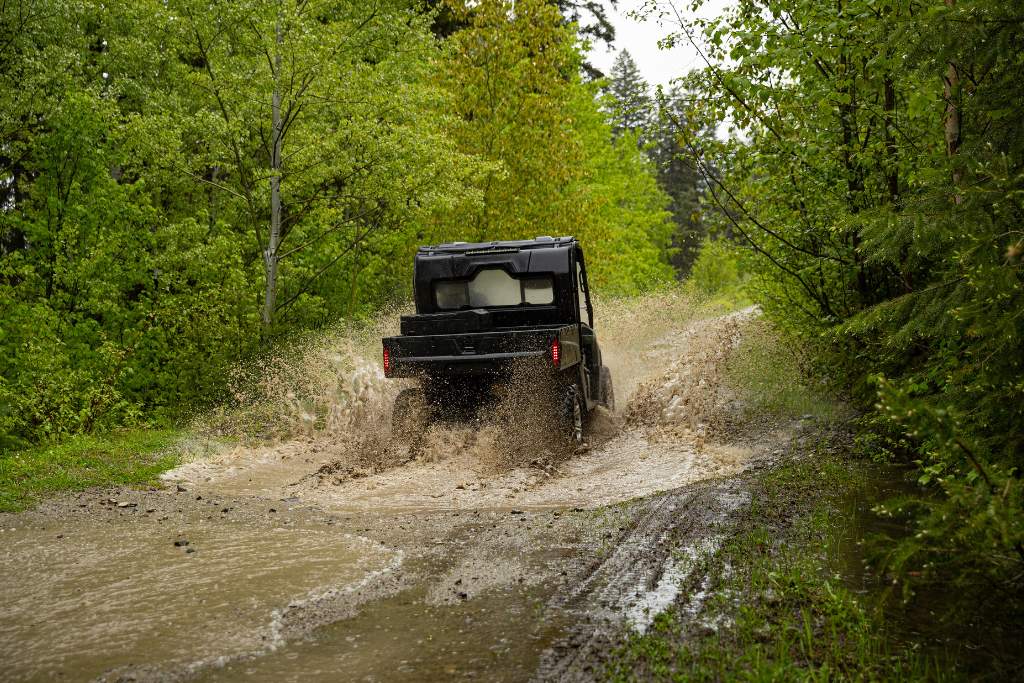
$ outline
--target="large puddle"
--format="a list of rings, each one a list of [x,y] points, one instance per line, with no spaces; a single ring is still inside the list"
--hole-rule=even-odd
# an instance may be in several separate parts
[[[260,649],[277,638],[272,626],[272,611],[292,601],[359,583],[375,573],[395,566],[400,556],[372,541],[326,526],[257,528],[226,521],[211,522],[194,518],[182,523],[141,523],[125,527],[75,523],[3,530],[0,540],[6,550],[0,561],[0,605],[0,657],[4,680],[90,680],[107,669],[146,662],[187,662]],[[189,541],[187,548],[173,545],[182,538]]]
[[[863,468],[864,483],[859,490],[843,498],[840,504],[841,512],[840,522],[833,527],[833,532],[840,535],[837,555],[834,559],[832,570],[840,575],[844,586],[878,604],[904,641],[922,645],[936,657],[956,659],[966,671],[988,672],[994,654],[1016,652],[1021,648],[1020,638],[996,629],[984,628],[977,631],[952,627],[942,619],[955,598],[941,586],[915,586],[914,600],[903,602],[902,586],[893,585],[891,575],[882,576],[877,569],[870,569],[865,564],[868,546],[860,541],[873,538],[902,539],[914,533],[906,518],[875,515],[871,510],[879,504],[895,498],[929,496],[929,490],[915,482],[912,468],[894,465],[868,465]]]
[[[541,611],[550,591],[543,587],[507,587],[457,605],[430,606],[423,590],[408,591],[373,604],[357,616],[320,629],[314,635],[261,657],[211,670],[206,679],[224,681],[367,681],[448,681],[460,676],[485,681],[528,681],[538,663],[541,651],[564,634],[563,625],[548,612]]]

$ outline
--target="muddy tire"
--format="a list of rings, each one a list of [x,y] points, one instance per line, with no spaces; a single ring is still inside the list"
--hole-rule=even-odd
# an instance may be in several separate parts
[[[566,392],[561,408],[561,420],[565,441],[570,448],[580,447],[584,441],[587,412],[582,393],[574,383]]]
[[[411,456],[414,448],[419,444],[431,422],[432,412],[430,405],[423,390],[418,388],[404,389],[396,398],[392,415],[392,436],[398,448],[407,447]]]
[[[610,371],[606,366],[602,366],[600,370],[599,404],[605,408],[610,412],[614,412],[615,408],[615,402],[613,385]]]

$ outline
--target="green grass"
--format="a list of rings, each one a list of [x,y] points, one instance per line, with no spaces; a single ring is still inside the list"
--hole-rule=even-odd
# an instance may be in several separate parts
[[[885,620],[878,605],[843,588],[839,582],[840,543],[846,530],[840,513],[836,512],[834,494],[859,485],[853,469],[839,457],[820,453],[752,479],[752,506],[716,550],[695,561],[677,606],[658,616],[645,634],[624,633],[622,642],[605,663],[604,677],[610,681],[948,681],[961,679],[950,657],[907,644]],[[686,611],[687,603],[707,576],[711,583],[698,618]]]
[[[744,403],[754,409],[783,417],[810,415],[824,422],[840,422],[853,418],[854,411],[836,396],[824,378],[810,376],[805,370],[806,363],[799,345],[789,343],[774,332],[762,318],[758,317],[744,323],[740,345],[730,352],[724,373],[724,382],[740,394]]]
[[[182,434],[174,430],[133,430],[104,436],[76,436],[59,443],[0,453],[0,512],[18,512],[31,505],[37,496],[93,486],[125,485],[151,483],[161,473],[175,466],[179,460],[173,446]]]

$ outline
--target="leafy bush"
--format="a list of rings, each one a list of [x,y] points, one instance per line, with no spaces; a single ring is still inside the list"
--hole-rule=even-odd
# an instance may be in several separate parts
[[[923,572],[917,580],[951,587],[965,601],[951,618],[962,625],[975,622],[980,609],[1007,631],[1024,632],[1020,480],[1024,462],[1024,105],[1024,5],[984,0],[893,2],[879,12],[863,0],[834,5],[814,0],[800,4],[768,0],[744,3],[714,20],[694,20],[685,33],[704,36],[711,66],[687,77],[694,121],[722,121],[729,110],[741,134],[722,140],[697,139],[695,124],[678,129],[709,188],[710,215],[743,240],[745,268],[752,274],[746,290],[778,328],[814,352],[813,364],[834,376],[866,410],[874,406],[891,421],[873,441],[886,451],[879,456],[905,455],[918,461],[921,478],[940,489],[933,499],[900,502],[884,510],[912,510],[919,533],[913,540],[889,543],[891,567]],[[1001,665],[1019,671],[1019,651]]]
[[[709,238],[705,239],[690,272],[688,282],[700,293],[706,296],[718,296],[725,297],[738,295],[744,281],[741,273],[739,257],[735,246],[726,240]]]

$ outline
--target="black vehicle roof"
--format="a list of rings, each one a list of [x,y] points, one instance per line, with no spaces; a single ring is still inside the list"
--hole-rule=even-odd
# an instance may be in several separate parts
[[[455,242],[442,243],[438,245],[424,246],[419,247],[418,253],[423,255],[446,254],[459,254],[468,255],[496,253],[505,253],[505,250],[515,251],[574,246],[578,244],[575,238],[571,236],[554,238],[545,236],[535,238],[531,240],[505,241],[495,241],[479,243]]]
[[[556,291],[556,304],[558,308],[557,321],[574,321],[576,315],[574,263],[582,263],[582,251],[576,239],[570,236],[557,238],[541,237],[529,240],[471,243],[455,242],[419,247],[415,260],[414,275],[414,294],[417,313],[433,313],[438,311],[433,296],[434,283],[443,280],[467,279],[483,268],[501,268],[514,277],[537,275],[553,277]]]

